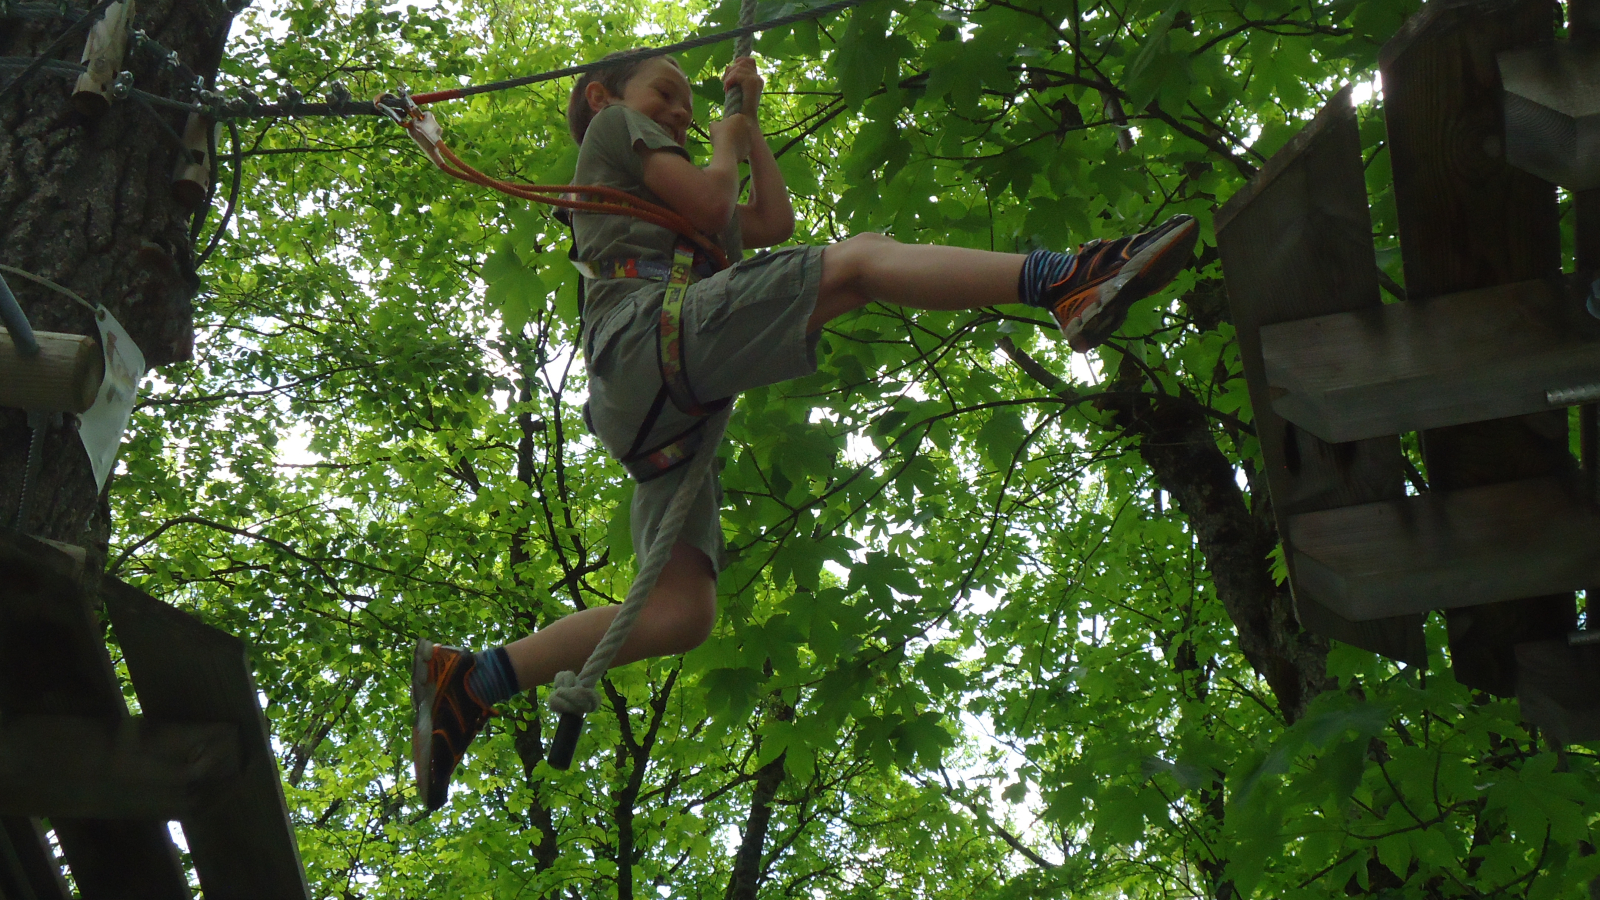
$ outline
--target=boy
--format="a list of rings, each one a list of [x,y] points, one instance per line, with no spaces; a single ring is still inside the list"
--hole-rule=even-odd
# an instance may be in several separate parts
[[[874,301],[930,310],[968,309],[1018,302],[1049,309],[1074,349],[1085,352],[1120,326],[1131,304],[1168,284],[1192,257],[1198,224],[1182,215],[1143,235],[1081,246],[1078,255],[1039,250],[1026,255],[900,243],[880,234],[861,234],[827,247],[794,246],[744,260],[690,284],[684,297],[677,343],[687,379],[666,404],[672,381],[657,348],[667,273],[680,239],[666,228],[628,216],[580,212],[572,216],[577,258],[587,270],[583,345],[590,379],[589,424],[606,448],[639,479],[632,506],[633,546],[642,558],[685,470],[676,466],[640,464],[655,449],[684,449],[708,408],[745,390],[810,374],[817,368],[813,350],[823,324]],[[703,169],[692,164],[684,147],[693,112],[690,85],[675,60],[660,56],[581,77],[569,98],[568,125],[581,147],[574,184],[616,187],[679,213],[736,261],[745,249],[777,245],[793,235],[794,214],[777,164],[754,119],[763,82],[750,58],[738,58],[724,75],[725,86],[743,89],[743,112],[709,125],[713,157]],[[495,704],[582,666],[615,614],[616,607],[595,607],[572,614],[510,645],[473,654],[419,639],[413,664],[413,754],[420,794],[431,810],[444,805],[452,772]],[[642,614],[613,665],[691,650],[708,637],[716,616],[716,575],[724,560],[715,480],[700,493]],[[740,162],[749,163],[749,202],[738,204]]]

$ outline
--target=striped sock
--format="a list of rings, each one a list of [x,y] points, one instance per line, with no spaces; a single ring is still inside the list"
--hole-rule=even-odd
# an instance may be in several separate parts
[[[1018,301],[1030,306],[1042,308],[1047,306],[1046,293],[1049,287],[1068,275],[1075,260],[1075,254],[1039,249],[1031,252],[1025,259],[1018,281]]]
[[[467,686],[478,700],[488,707],[509,699],[521,692],[515,673],[505,647],[496,647],[473,655],[474,667],[467,678]]]

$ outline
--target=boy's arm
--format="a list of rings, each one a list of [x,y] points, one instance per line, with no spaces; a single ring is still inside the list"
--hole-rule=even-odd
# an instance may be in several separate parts
[[[751,119],[750,188],[750,203],[739,205],[742,245],[747,248],[769,247],[786,241],[794,234],[795,217],[784,179],[769,146],[754,119]]]
[[[748,130],[724,120],[711,125],[712,159],[705,168],[699,168],[679,153],[666,149],[647,151],[643,154],[643,179],[645,186],[702,232],[713,235],[720,233],[728,224],[736,205],[739,185],[738,161],[749,153]]]

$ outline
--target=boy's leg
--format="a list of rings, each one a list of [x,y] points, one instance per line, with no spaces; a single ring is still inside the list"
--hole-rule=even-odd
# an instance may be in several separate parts
[[[493,705],[521,691],[551,682],[560,670],[579,671],[615,616],[617,606],[591,608],[566,616],[538,632],[505,647],[474,654],[420,640],[413,660],[412,699],[414,716],[413,761],[420,794],[430,811],[446,803],[450,780],[468,745],[493,713]],[[675,544],[643,611],[612,665],[617,666],[644,658],[682,653],[699,645],[709,634],[716,616],[716,577],[706,553],[685,542]],[[495,671],[503,668],[502,660],[509,663],[511,672]]]
[[[1077,254],[1037,251],[1028,256],[932,245],[908,245],[879,234],[862,234],[825,248],[819,297],[808,325],[813,333],[833,318],[876,300],[920,309],[953,310],[1020,302],[1049,309],[1074,349],[1084,351],[1100,343],[1121,325],[1131,304],[1165,286],[1191,262],[1199,226],[1191,216],[1179,215],[1146,233],[1110,241],[1094,241],[1080,247]]]
[[[1017,283],[1026,255],[931,245],[903,244],[882,234],[863,233],[824,248],[822,277],[817,302],[809,325],[813,332],[832,319],[876,300],[920,309],[939,310],[967,309],[1018,302]]]

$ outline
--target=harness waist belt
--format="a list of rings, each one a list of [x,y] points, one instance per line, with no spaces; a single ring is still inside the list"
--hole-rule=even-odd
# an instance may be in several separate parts
[[[592,280],[605,280],[631,278],[660,281],[668,281],[675,263],[665,261],[628,258],[589,261],[573,260],[573,264],[583,276]],[[700,262],[690,269],[690,283],[709,276],[716,271],[710,262]]]

